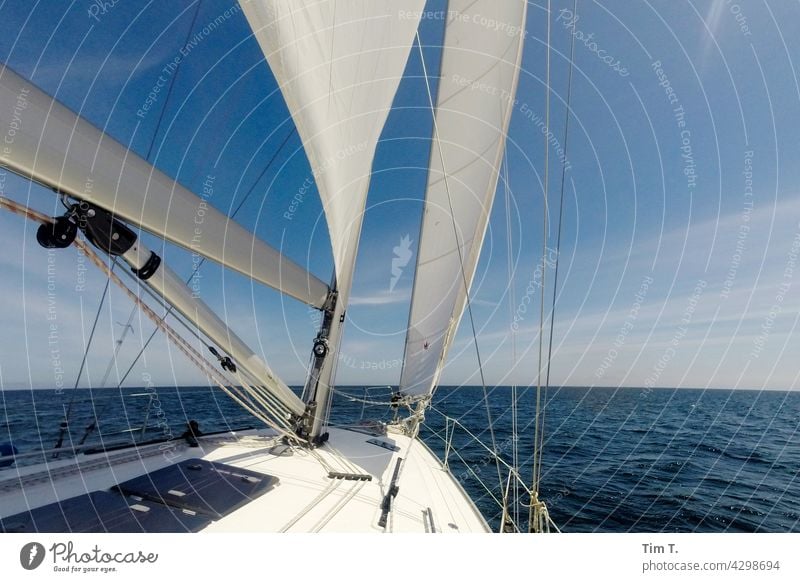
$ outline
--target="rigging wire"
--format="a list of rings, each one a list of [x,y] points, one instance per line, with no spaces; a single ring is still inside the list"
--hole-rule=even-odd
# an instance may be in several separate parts
[[[280,152],[286,144],[291,136],[297,131],[294,126],[270,159],[267,164],[251,187],[240,202],[236,209],[231,213],[230,218],[234,218],[239,211],[253,192],[263,176],[272,165]],[[118,387],[120,387],[144,353],[152,340],[159,330],[156,327],[150,335],[126,371],[122,378],[118,383]],[[187,285],[191,281],[201,266],[205,263],[206,257],[201,257],[186,280]],[[170,305],[161,319],[164,319],[174,312],[174,307]],[[133,307],[135,312],[136,306]]]
[[[550,381],[555,313],[558,290],[558,277],[560,258],[560,249],[563,225],[563,215],[567,162],[566,155],[568,150],[569,122],[571,115],[571,101],[574,64],[575,36],[571,35],[570,47],[563,145],[564,156],[562,160],[559,204],[554,267],[554,276],[550,314],[548,345],[544,387],[544,401],[540,408],[542,387],[541,380],[542,350],[544,331],[544,307],[545,295],[544,274],[546,270],[547,245],[547,226],[544,227],[543,265],[539,344],[539,376],[537,386],[533,467],[534,481],[532,489],[534,493],[530,502],[529,531],[539,531],[548,530],[552,521],[545,505],[538,498],[542,469],[542,456],[544,444],[544,425],[546,414],[546,402]],[[550,0],[548,1],[547,56],[547,68],[546,128],[549,135],[550,99],[550,56],[551,52],[550,37],[551,23]],[[545,202],[546,208],[549,183],[549,139],[546,135],[545,165]],[[577,0],[573,0],[573,14],[577,16]],[[547,223],[547,208],[545,214],[545,226]]]
[[[182,61],[179,61],[173,75],[171,76],[163,104],[160,110],[152,137],[145,156],[145,160],[149,162],[154,147],[174,89]],[[117,360],[118,355],[128,331],[137,312],[137,307],[134,305],[131,310],[126,325],[111,357],[103,377],[100,387],[104,386]],[[187,46],[191,34],[193,30],[202,4],[202,0],[197,0],[197,5],[190,24],[187,31],[183,46]],[[100,416],[109,403],[105,403],[100,413],[95,413],[95,419],[88,425],[85,433],[80,442],[82,444],[97,425],[97,417]],[[106,291],[108,288],[108,283],[106,283]],[[87,354],[83,354],[85,359]],[[116,265],[116,257],[114,260]]]
[[[280,434],[296,442],[301,442],[300,438],[290,430],[283,430],[276,422],[288,426],[288,422],[279,415],[274,419],[261,411],[248,406],[247,402],[237,396],[237,388],[228,386],[227,379],[201,354],[168,324],[130,288],[122,280],[90,246],[84,239],[76,238],[73,243],[92,263],[105,273],[109,282],[113,281],[142,311],[149,319],[165,332],[169,340],[173,342],[179,350],[209,378],[218,384],[220,388],[244,408]],[[35,221],[46,224],[52,223],[52,219],[39,212],[0,195],[0,207]],[[250,386],[240,373],[238,378],[242,383],[241,389],[257,400],[267,392],[257,387]],[[268,410],[268,402],[263,405]],[[318,459],[324,465],[324,460]],[[312,452],[312,456],[319,456]]]
[[[234,218],[255,190],[256,187],[268,170],[273,164],[279,154],[292,136],[296,131],[296,127],[292,127],[291,131],[288,133],[261,172],[229,217]],[[157,334],[160,329],[156,326],[142,346],[133,360],[117,383],[117,389],[122,386]],[[171,314],[177,318],[204,346],[209,346],[192,327],[176,316],[173,305],[164,305],[147,286],[141,287],[167,309],[161,318],[162,322]],[[206,257],[201,257],[186,280],[187,285],[189,283],[206,260]],[[81,445],[96,428],[96,420],[87,426]],[[135,315],[138,308],[134,304],[128,321]],[[107,402],[101,411],[108,407]],[[117,350],[122,346],[118,343]],[[97,413],[96,417],[102,415]]]
[[[289,140],[296,132],[296,127],[293,126],[291,130],[283,140],[245,195],[229,217],[234,218],[255,190],[256,187],[266,173],[273,164]],[[120,388],[144,354],[152,341],[158,333],[159,328],[157,326],[151,333],[140,349],[135,357],[124,373],[117,382],[117,388]],[[206,260],[206,257],[201,257],[186,280],[187,285],[189,283]],[[88,425],[85,433],[81,440],[81,445],[96,428],[96,420]],[[169,305],[161,319],[163,322],[170,314],[174,314],[174,307]],[[134,305],[130,314],[129,320],[134,316],[138,307]],[[100,412],[94,416],[99,417],[108,405],[106,402]],[[205,343],[193,330],[189,330],[202,342]],[[115,362],[116,354],[109,365]],[[117,352],[121,346],[121,344],[117,345]]]
[[[289,140],[297,131],[296,126],[293,125],[291,130],[285,137],[266,164],[257,178],[256,178],[251,187],[231,214],[229,218],[233,218],[236,216],[255,189],[258,184],[272,166],[280,152],[281,152]],[[204,256],[200,262],[201,264],[206,260]]]
[[[105,300],[108,294],[110,279],[107,279],[98,305],[90,333],[88,340],[85,346],[83,355],[77,376],[72,390],[70,399],[64,415],[64,419],[59,428],[59,435],[54,448],[59,449],[63,446],[64,437],[69,433],[69,423],[71,416],[78,385],[80,381],[94,337],[97,326]],[[116,264],[116,259],[115,257],[108,272],[112,272]],[[60,455],[56,451],[52,458],[56,458]]]
[[[297,131],[294,125],[291,130],[286,136],[245,195],[230,216],[233,219],[245,203],[291,137]],[[155,130],[146,155],[148,162],[151,155],[170,100],[180,68],[180,62],[171,79],[167,93],[157,121]],[[117,389],[121,386],[143,355],[158,331],[157,326],[144,343],[134,359],[117,384]],[[104,377],[103,386],[111,369],[116,362],[118,354],[127,331],[127,326],[109,363],[108,369]],[[188,43],[191,34],[194,28],[200,9],[202,0],[198,0],[196,9],[185,39],[184,45]],[[188,284],[205,261],[207,257],[202,257],[194,267],[186,282]],[[87,432],[82,439],[82,443],[96,427],[96,420],[87,427]],[[131,322],[137,311],[137,307],[134,305],[129,316],[128,325]],[[164,319],[174,311],[171,304],[162,318]]]
[[[447,197],[457,252],[459,260],[461,276],[465,292],[465,300],[473,337],[486,411],[495,459],[498,481],[498,487],[502,489],[503,483],[494,430],[493,421],[489,404],[485,378],[470,297],[469,286],[464,269],[463,255],[458,235],[458,228],[456,223],[443,152],[439,136],[438,125],[436,121],[436,112],[423,52],[418,30],[416,36],[426,87],[429,104],[432,117],[434,140],[436,143],[443,174],[443,181]]]
[[[144,302],[134,291],[125,285],[119,277],[111,272],[97,254],[89,248],[87,244],[80,239],[76,239],[76,245],[87,253],[88,257],[112,279],[137,305],[153,323],[159,327],[184,355],[212,380],[217,383],[222,390],[229,394],[232,398],[236,399],[228,385],[225,377],[194,348],[148,306]],[[253,414],[272,428],[285,436],[291,436],[275,424],[273,419],[263,414]],[[244,403],[240,402],[243,407],[247,408]]]
[[[503,163],[503,174],[507,248],[507,268],[509,295],[509,304],[511,339],[511,365],[512,375],[516,368],[518,359],[517,355],[516,332],[514,319],[516,302],[515,283],[515,274],[513,262],[513,239],[511,213],[511,193],[509,185],[508,162],[507,154],[504,152]],[[519,469],[518,425],[518,409],[517,405],[518,393],[518,387],[516,382],[512,382],[511,389],[512,454],[512,466]],[[517,482],[515,481],[511,492],[512,500],[512,520],[514,524],[519,523],[519,503]]]
[[[116,362],[118,354],[129,331],[133,331],[133,319],[137,310],[133,309],[129,315],[127,322],[124,325],[122,334],[119,340],[117,340],[114,353],[99,384],[99,387],[104,387],[114,367],[114,363]]]
[[[164,102],[159,114],[156,125],[145,159],[146,161],[150,161],[151,154],[159,133],[164,116],[180,70],[180,66],[183,61],[182,60],[177,63],[176,71],[171,78]],[[202,0],[198,0],[196,9],[186,35],[183,46],[184,48],[188,45],[190,36],[193,30],[199,13]]]
[[[542,256],[542,263],[540,287],[542,291],[540,302],[540,311],[538,347],[537,382],[535,399],[533,473],[531,508],[529,515],[529,531],[534,531],[535,512],[538,502],[540,456],[541,452],[539,448],[542,399],[542,373],[544,322],[544,308],[545,304],[544,291],[546,289],[547,247],[549,223],[548,219],[549,207],[548,203],[549,189],[549,157],[550,150],[549,137],[550,129],[551,55],[551,31],[552,11],[551,0],[547,1],[546,55],[545,100],[545,112],[543,192]]]
[[[87,343],[73,388],[73,399],[70,400],[69,409],[71,411],[74,398],[74,391],[77,387],[80,381],[86,362],[89,350],[92,343],[99,319],[103,305],[107,296],[109,288],[109,280],[107,280],[102,293],[101,296]],[[116,260],[113,260],[110,269],[113,270],[116,265]]]
[[[259,389],[255,387],[259,384],[258,379],[247,374],[239,368],[236,373],[238,378],[249,391],[255,393],[249,395],[278,418],[283,419],[290,413],[289,409],[271,394],[268,391],[262,394],[255,394]],[[180,313],[173,312],[174,319],[183,326],[188,333],[198,340],[199,344],[206,348],[210,348],[210,343],[204,340],[196,326],[192,325],[191,321]],[[162,308],[167,312],[172,307],[155,292],[147,287],[142,287],[147,294]],[[126,271],[126,275],[136,283],[139,283],[133,274]],[[164,322],[166,314],[159,319]],[[243,379],[242,374],[246,374],[247,380]],[[151,334],[150,340],[156,335]],[[157,326],[155,332],[159,331]]]
[[[297,130],[293,127],[273,155],[256,180],[244,196],[239,204],[231,214],[231,218],[235,217],[273,163],[290,138]],[[158,333],[159,329],[157,325],[150,334],[124,373],[117,382],[117,388],[121,387]],[[100,413],[95,415],[95,421],[88,425],[81,441],[82,445],[97,427],[96,417],[101,416],[108,404],[106,401]],[[190,282],[207,258],[202,256],[186,280],[187,285]],[[210,346],[197,333],[194,329],[178,319],[185,327],[207,347]],[[161,318],[162,322],[170,315],[175,316],[173,305],[168,305],[164,314]],[[138,308],[135,304],[131,310],[131,317],[135,314]],[[147,292],[154,296],[148,287],[141,287]]]
[[[545,386],[545,402],[547,398],[547,391],[550,385],[550,377],[557,295],[560,257],[560,248],[562,235],[563,217],[567,163],[566,155],[568,150],[569,124],[571,113],[572,84],[574,63],[575,35],[572,35],[568,71],[563,148],[564,153],[561,171],[560,196],[558,218],[556,249],[553,282],[552,300],[550,316],[549,343],[548,347]],[[544,446],[544,426],[546,411],[546,406],[542,413],[542,432],[540,448]],[[577,0],[574,0],[572,14],[577,17]],[[539,457],[539,473],[541,476],[541,451]]]

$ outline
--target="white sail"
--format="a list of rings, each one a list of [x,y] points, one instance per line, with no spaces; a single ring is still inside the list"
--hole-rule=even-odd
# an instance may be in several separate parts
[[[425,0],[250,0],[242,2],[242,7],[278,83],[304,145],[324,207],[333,249],[340,298],[347,295],[356,253],[374,153],[404,70],[416,32]]]
[[[9,129],[10,134],[0,152],[0,165],[52,188],[95,204],[112,212],[120,219],[135,225],[318,308],[324,305],[328,292],[326,284],[282,255],[174,180],[6,67],[0,67],[0,125]]]
[[[317,404],[310,433],[315,437],[321,433],[330,388],[335,369],[352,279],[374,154],[407,62],[425,0],[251,0],[242,2],[242,7],[278,83],[301,138],[315,178],[325,212],[333,250],[338,298],[326,337],[332,350],[323,363],[316,380],[316,391],[312,398]]]
[[[418,396],[430,393],[437,384],[448,349],[465,308],[468,290],[476,269],[498,180],[498,172],[514,102],[523,42],[526,11],[526,0],[450,0],[446,27],[425,204],[400,389],[407,395]]]

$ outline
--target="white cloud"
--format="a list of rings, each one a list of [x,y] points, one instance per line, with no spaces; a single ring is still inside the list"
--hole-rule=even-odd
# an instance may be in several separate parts
[[[378,291],[370,295],[351,297],[349,304],[351,306],[377,306],[398,304],[403,303],[407,303],[410,299],[410,289],[403,290],[397,289],[392,291],[386,290]]]

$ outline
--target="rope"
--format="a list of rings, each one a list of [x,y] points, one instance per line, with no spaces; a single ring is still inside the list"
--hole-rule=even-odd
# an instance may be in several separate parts
[[[246,380],[240,369],[237,373],[237,377],[243,385],[247,394],[277,419],[280,419],[280,422],[288,432],[292,432],[291,427],[284,419],[290,411],[267,391],[251,378]],[[177,314],[173,314],[175,318],[186,330],[207,347],[208,346],[190,324]],[[147,287],[139,287],[145,290],[161,307],[167,309],[165,302],[155,293]],[[163,322],[166,318],[166,314],[159,319]],[[126,272],[131,279],[135,279],[133,275]],[[247,408],[249,411],[252,407],[251,403]],[[151,338],[156,334],[151,334]],[[155,332],[159,329],[157,326]],[[260,418],[260,415],[255,415]]]
[[[116,388],[120,389],[123,384],[147,349],[159,330],[158,326],[156,326],[132,362],[118,381]],[[137,311],[137,306],[135,303],[128,318],[128,324],[126,324],[126,329],[117,344],[112,358],[109,362],[104,380],[101,384],[101,387],[105,385],[105,381],[115,363],[123,342],[126,331]],[[100,411],[95,413],[95,418],[86,428],[84,434],[79,443],[83,444],[96,428],[98,419],[109,405],[110,401],[106,401]],[[163,302],[147,287],[138,287],[144,289],[147,293],[163,306]],[[168,307],[164,315],[159,319],[163,322],[172,311],[172,306]],[[201,338],[187,326],[184,326],[199,339]]]
[[[286,136],[233,212],[229,217],[234,218],[254,191],[256,187],[273,163],[292,135],[297,131],[293,126],[290,132]],[[159,116],[154,134],[149,147],[146,158],[149,160],[153,148],[178,74],[179,67],[172,77],[167,95]],[[148,338],[119,382],[117,388],[121,387],[125,380],[142,356],[157,332],[157,327]],[[126,327],[113,355],[101,385],[104,385],[124,340],[128,328]],[[186,281],[187,285],[207,259],[203,256],[193,269]],[[199,0],[192,22],[187,33],[186,44],[195,24],[200,8],[201,0]],[[136,305],[131,310],[127,326],[130,324],[136,312]],[[173,306],[168,305],[164,319],[174,311]],[[201,342],[205,343],[194,331],[190,330]]]
[[[447,196],[449,209],[451,217],[456,248],[459,260],[460,271],[465,293],[465,300],[473,337],[480,379],[482,387],[487,418],[495,457],[498,481],[498,487],[502,489],[502,479],[491,412],[489,405],[485,379],[479,345],[470,298],[469,286],[464,269],[463,255],[458,235],[458,229],[456,223],[443,152],[439,135],[438,125],[436,121],[435,107],[419,34],[417,30],[416,39],[420,56],[430,109],[432,114],[433,132],[442,168],[444,186]]]
[[[165,301],[158,293],[148,286],[138,286],[143,291],[155,302],[167,312],[161,318],[165,319],[167,315],[172,315],[177,322],[205,348],[211,347],[211,342],[204,339],[201,331],[194,325],[182,314],[170,309],[172,306]],[[123,271],[127,278],[131,280],[138,285],[139,281],[138,277],[130,271]]]
[[[280,152],[286,144],[291,136],[295,133],[296,129],[294,126],[270,159],[267,164],[233,212],[230,217],[233,219],[256,188],[261,179],[272,165]],[[158,329],[156,327],[145,342],[128,368],[118,383],[118,388],[122,385],[142,356],[157,333]],[[203,256],[193,269],[186,281],[187,285],[207,259]],[[164,319],[175,311],[173,306],[169,305],[166,312],[163,317]],[[131,317],[136,312],[135,305],[131,313]],[[196,333],[193,330],[192,333],[198,337]]]
[[[75,244],[84,251],[93,263],[106,273],[109,278],[122,289],[137,306],[157,327],[163,331],[169,340],[194,364],[226,393],[244,408],[277,432],[294,440],[299,440],[298,436],[279,428],[274,420],[252,407],[236,396],[233,390],[227,386],[226,379],[192,346],[161,318],[116,275],[110,271],[100,257],[82,240],[76,239]]]

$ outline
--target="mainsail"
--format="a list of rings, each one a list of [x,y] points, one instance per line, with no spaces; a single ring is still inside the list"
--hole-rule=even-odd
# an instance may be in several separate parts
[[[445,34],[425,204],[400,389],[406,396],[428,395],[436,386],[448,350],[464,310],[482,246],[494,196],[518,79],[527,4],[525,0],[450,0]]]
[[[331,324],[321,332],[332,349],[327,357],[318,354],[311,371],[309,399],[313,404],[312,438],[320,435],[335,365],[350,291],[374,154],[407,62],[425,2],[421,0],[320,0],[316,1],[252,0],[241,5],[278,83],[303,143],[324,207],[333,250],[337,298],[335,308],[326,321]]]
[[[12,107],[0,107],[0,125],[14,129],[13,142],[0,150],[0,165],[59,191],[105,208],[119,218],[281,291],[318,308],[322,307],[328,294],[327,285],[262,241],[146,161],[6,67],[0,65],[0,103],[23,103],[19,111]]]
[[[347,293],[356,255],[374,153],[406,65],[425,0],[320,0],[314,1],[252,0],[242,3],[242,7],[278,83],[301,138],[322,199],[332,244],[340,296]]]

